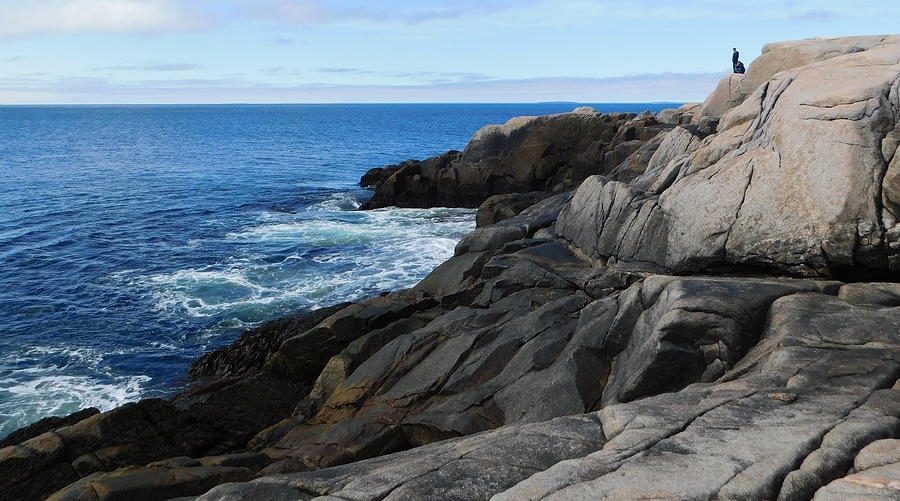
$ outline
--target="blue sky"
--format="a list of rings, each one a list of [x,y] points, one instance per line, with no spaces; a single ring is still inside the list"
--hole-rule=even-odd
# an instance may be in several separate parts
[[[0,0],[0,104],[90,103],[365,102],[520,102],[553,101],[608,102],[701,101],[730,66],[731,47],[738,47],[748,64],[767,42],[822,36],[882,34],[898,31],[900,1],[894,0],[629,0],[396,0],[388,2],[352,0]]]

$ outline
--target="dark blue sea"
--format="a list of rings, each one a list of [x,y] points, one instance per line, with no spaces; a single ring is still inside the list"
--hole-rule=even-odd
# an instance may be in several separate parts
[[[518,116],[571,111],[573,103],[542,104],[114,106],[0,107],[0,436],[46,416],[63,415],[91,405],[104,410],[145,397],[170,395],[183,386],[189,363],[203,352],[230,343],[240,332],[274,318],[383,291],[411,286],[451,254],[456,241],[474,227],[474,211],[457,209],[385,209],[368,212],[355,211],[369,193],[355,185],[361,174],[370,168],[462,148],[479,127]],[[661,104],[592,105],[601,111],[639,111],[669,107]]]

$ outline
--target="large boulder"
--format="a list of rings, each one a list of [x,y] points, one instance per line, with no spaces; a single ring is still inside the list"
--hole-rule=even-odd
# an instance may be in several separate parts
[[[576,192],[571,204],[559,215],[558,232],[594,258],[646,261],[676,272],[737,268],[780,271],[800,275],[843,276],[868,272],[872,275],[900,269],[900,213],[893,201],[900,198],[892,179],[900,167],[896,154],[900,109],[898,78],[900,71],[900,36],[880,37],[870,48],[832,57],[783,72],[762,84],[749,98],[723,116],[718,134],[708,137],[688,157],[676,156],[660,171],[659,184],[629,184],[597,176],[588,179]]]
[[[826,38],[814,38],[802,40],[771,43],[764,45],[761,55],[752,62],[746,74],[729,74],[722,78],[715,90],[710,94],[701,106],[693,121],[697,124],[702,117],[719,118],[732,108],[740,104],[763,84],[772,79],[776,74],[818,62],[845,55],[865,51],[890,40],[890,36],[860,36],[856,37]]]
[[[625,160],[645,142],[674,125],[658,123],[650,113],[637,116],[627,113],[600,114],[589,108],[580,108],[573,112],[539,117],[516,117],[501,125],[489,125],[476,132],[462,153],[454,151],[422,161],[409,161],[377,171],[370,171],[364,177],[363,184],[375,183],[375,193],[361,208],[368,209],[388,206],[415,207],[449,206],[476,208],[490,196],[538,191],[556,193],[574,188],[589,175],[608,172]]]

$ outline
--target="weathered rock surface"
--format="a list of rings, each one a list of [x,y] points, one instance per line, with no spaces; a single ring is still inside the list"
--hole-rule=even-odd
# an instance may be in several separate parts
[[[795,41],[770,43],[765,45],[760,56],[754,60],[746,74],[730,74],[723,77],[718,86],[700,107],[695,117],[695,123],[704,117],[719,118],[732,108],[740,104],[761,85],[767,82],[779,73],[845,55],[866,51],[886,42],[891,43],[890,37],[882,36],[861,36],[857,37],[827,38],[817,38]]]
[[[593,258],[646,262],[680,273],[704,270],[752,269],[808,276],[876,275],[900,271],[900,226],[895,215],[893,172],[896,168],[897,130],[900,119],[900,36],[854,39],[851,43],[820,41],[799,44],[797,51],[822,45],[828,56],[814,57],[811,64],[782,71],[762,83],[740,104],[723,115],[718,132],[697,143],[681,140],[655,153],[670,159],[651,183],[649,179],[628,183],[594,175],[581,185],[559,219],[558,232]],[[833,44],[849,52],[842,55],[831,50]],[[781,44],[777,51],[789,51],[790,45]]]
[[[365,179],[378,185],[374,205],[402,199],[413,206],[425,197],[483,189],[467,203],[479,204],[499,186],[510,192],[485,203],[480,226],[457,244],[455,255],[413,288],[267,324],[197,362],[194,371],[203,381],[169,401],[147,400],[72,423],[45,422],[0,451],[1,499],[67,499],[309,500],[754,500],[900,499],[900,285],[892,280],[900,269],[900,167],[895,153],[900,141],[900,36],[790,42],[771,45],[745,75],[703,103],[643,117],[600,115],[588,110],[548,117],[526,117],[478,131],[466,151],[368,172]]]
[[[191,365],[190,373],[192,378],[215,377],[231,377],[247,375],[259,371],[269,356],[276,351],[286,339],[302,334],[326,318],[349,305],[349,302],[315,310],[292,317],[288,317],[269,322],[258,328],[247,331],[231,344],[207,353],[202,356]]]
[[[853,470],[847,475],[835,480],[816,492],[814,500],[819,501],[859,500],[892,501],[900,499],[900,440],[894,439],[887,439],[876,441],[862,449],[854,460]]]
[[[514,193],[499,195],[495,195],[488,198],[479,206],[476,215],[476,227],[488,226],[510,218],[514,217],[524,210],[538,202],[553,195],[547,192],[537,191],[538,192]]]
[[[611,404],[596,412],[533,424],[517,424],[474,436],[450,440],[393,455],[325,470],[263,477],[243,487],[246,492],[271,489],[273,484],[295,489],[312,499],[459,499],[529,500],[546,499],[654,499],[690,500],[723,499],[810,499],[816,490],[843,476],[862,446],[880,438],[897,436],[900,431],[900,390],[892,388],[900,375],[900,309],[853,305],[819,292],[787,294],[767,307],[768,321],[758,343],[740,363],[714,382],[693,384],[675,393],[666,393],[627,403]],[[875,478],[885,491],[893,477],[876,468],[862,478]],[[199,499],[226,500],[213,491]]]
[[[375,185],[375,193],[362,207],[368,209],[389,206],[414,207],[451,206],[476,208],[490,196],[539,191],[557,193],[574,188],[589,175],[607,173],[633,153],[644,142],[673,126],[658,123],[653,116],[624,113],[600,114],[589,108],[580,108],[574,112],[540,117],[517,117],[502,125],[489,125],[476,132],[463,152],[452,151],[440,156],[421,161],[413,160],[366,173],[361,182],[364,186]]]

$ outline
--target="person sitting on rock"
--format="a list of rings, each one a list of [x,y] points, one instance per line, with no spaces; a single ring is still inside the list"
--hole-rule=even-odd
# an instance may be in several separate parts
[[[744,64],[740,61],[738,61],[734,66],[734,73],[739,74],[743,74],[745,73],[745,69]]]

